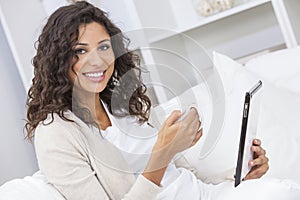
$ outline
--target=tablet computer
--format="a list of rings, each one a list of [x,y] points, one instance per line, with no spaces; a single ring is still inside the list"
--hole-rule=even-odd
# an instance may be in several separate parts
[[[258,81],[250,90],[251,91],[246,92],[245,97],[242,116],[242,122],[239,147],[237,163],[236,167],[235,180],[235,184],[234,182],[235,187],[239,185],[241,181],[247,174],[250,170],[252,168],[248,166],[248,162],[253,159],[253,154],[250,149],[252,145],[252,142],[256,135],[256,130],[258,118],[259,108],[259,103],[260,97],[254,96],[259,90],[262,86],[262,81]],[[251,104],[251,109],[250,107]]]

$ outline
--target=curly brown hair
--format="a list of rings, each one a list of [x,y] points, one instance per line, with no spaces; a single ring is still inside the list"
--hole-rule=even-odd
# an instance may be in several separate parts
[[[129,39],[124,36],[119,28],[114,25],[108,18],[106,13],[98,8],[87,2],[80,1],[70,5],[61,7],[50,16],[39,37],[37,43],[37,52],[33,59],[34,73],[34,77],[32,80],[32,85],[28,92],[27,105],[27,122],[25,126],[27,133],[27,139],[31,140],[34,136],[34,132],[39,123],[43,122],[50,113],[52,118],[51,124],[54,119],[52,114],[56,113],[63,119],[67,121],[74,122],[63,114],[66,110],[72,110],[75,103],[72,98],[73,84],[70,79],[68,71],[72,59],[79,60],[73,49],[79,37],[79,25],[96,22],[104,26],[111,38],[112,47],[115,55],[115,65],[114,72],[105,89],[99,94],[99,98],[106,104],[110,113],[116,116],[123,117],[131,115],[136,116],[138,122],[142,123],[148,120],[151,105],[151,101],[146,94],[146,87],[141,80],[141,70],[139,67],[139,57],[128,51]],[[88,124],[93,124],[90,115],[74,113],[80,118]],[[121,79],[124,74],[129,77],[123,80]],[[134,69],[135,73],[126,73]],[[112,107],[112,96],[114,96],[114,102]],[[76,64],[72,62],[71,68]]]

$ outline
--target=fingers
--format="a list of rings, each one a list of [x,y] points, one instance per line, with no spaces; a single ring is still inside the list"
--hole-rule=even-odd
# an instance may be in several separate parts
[[[197,125],[197,131],[200,131],[201,125],[202,124],[200,120],[198,118]]]
[[[194,112],[192,114],[188,113],[191,114],[187,116],[188,120],[192,120],[190,122],[190,124],[193,124],[195,128],[196,132],[197,131],[199,130],[201,125],[201,121],[199,120],[199,116],[197,110],[193,108],[190,109],[192,109],[191,112]]]
[[[268,170],[269,169],[269,165],[267,164],[265,164],[257,168],[255,168],[249,172],[245,178],[245,180],[254,179],[261,178]]]
[[[178,110],[174,110],[166,120],[165,123],[168,126],[170,126],[176,122],[176,121],[185,113]],[[197,111],[196,108],[192,107],[191,106],[190,111],[185,111],[190,113],[188,113],[188,114],[182,121],[189,124],[193,122],[195,118],[199,119],[199,116]]]
[[[196,128],[197,126],[198,128],[194,130],[198,131],[199,130],[201,125],[201,121],[199,119],[199,115],[197,109],[193,107],[191,107],[189,112],[187,116],[181,121],[184,123],[189,124]]]
[[[199,120],[199,116],[196,108],[192,107],[191,107],[189,112],[186,117],[185,117],[177,123],[175,122],[179,121],[177,120],[185,114],[178,110],[174,110],[166,120],[165,123],[166,127],[170,127],[174,124],[178,125],[173,127],[176,129],[175,127],[180,127],[183,129],[189,129],[188,133],[190,133],[190,137],[191,135],[193,140],[195,136],[196,137],[198,131],[200,130],[201,126],[201,121]]]
[[[260,146],[251,146],[251,151],[255,153],[256,156],[265,155],[266,155],[266,151]]]
[[[251,168],[250,172],[249,172],[245,178],[245,180],[250,179],[254,179],[262,177],[268,170],[269,168],[269,163],[268,165],[269,160],[266,156],[266,152],[261,146],[261,141],[257,139],[256,139],[254,140],[253,141],[253,146],[251,146],[251,150],[254,154],[254,159],[252,160],[248,163]]]
[[[178,110],[174,110],[166,120],[165,123],[167,126],[170,126],[176,122],[183,114],[182,112]]]
[[[253,160],[249,162],[249,166],[252,167],[263,165],[267,163],[268,163],[269,159],[264,155],[260,155],[260,156]]]
[[[197,131],[196,135],[190,146],[190,147],[195,145],[199,140],[202,136],[203,134],[203,128],[202,128],[198,131]]]
[[[203,132],[203,128],[201,128],[201,120],[200,122],[199,118],[195,118],[193,122],[194,123],[196,124],[193,126],[194,128],[195,135],[193,140],[190,146],[190,147],[195,145],[199,140],[202,136]]]
[[[191,107],[189,111],[188,110],[185,112],[189,112],[188,113],[186,116],[182,121],[186,123],[190,123],[194,122],[195,119],[199,119],[199,116],[196,108],[192,107]]]
[[[253,141],[253,145],[257,146],[261,146],[261,140],[257,139],[254,139]]]
[[[249,162],[249,166],[253,167],[255,166],[262,165],[266,163],[268,163],[269,159],[266,156],[266,151],[260,146],[251,146],[251,151],[254,152],[254,157],[255,159]]]

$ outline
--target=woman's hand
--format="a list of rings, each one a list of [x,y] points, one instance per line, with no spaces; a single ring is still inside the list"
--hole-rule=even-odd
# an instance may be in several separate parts
[[[144,172],[143,173],[144,177],[156,184],[159,185],[163,176],[168,165],[176,154],[196,144],[202,135],[202,127],[199,131],[201,124],[197,110],[195,108],[191,108],[191,109],[187,116],[181,120],[177,121],[183,114],[179,111],[173,111],[164,123],[160,131],[159,131],[157,140],[152,151],[152,153]]]
[[[158,138],[155,145],[154,150],[162,150],[165,152],[169,152],[173,157],[177,153],[182,151],[196,144],[202,135],[202,129],[199,130],[201,124],[197,110],[195,108],[191,108],[187,116],[181,120],[177,121],[183,114],[179,111],[173,111],[170,116],[166,120],[158,134]]]
[[[249,166],[251,166],[252,167],[250,171],[246,176],[244,179],[245,180],[261,178],[268,170],[269,168],[268,162],[269,160],[266,156],[266,152],[261,146],[261,141],[258,139],[254,139],[253,142],[253,146],[251,146],[251,151],[253,151],[254,155],[254,159],[249,162]]]
[[[191,109],[186,117],[179,121],[178,120],[183,114],[177,110],[172,112],[170,116],[167,118],[158,134],[157,140],[152,150],[151,156],[154,160],[158,160],[160,161],[154,165],[159,165],[153,168],[160,168],[168,165],[169,163],[176,154],[187,149],[188,148],[196,144],[202,135],[202,129],[199,130],[201,124],[197,110],[195,108],[191,108]]]

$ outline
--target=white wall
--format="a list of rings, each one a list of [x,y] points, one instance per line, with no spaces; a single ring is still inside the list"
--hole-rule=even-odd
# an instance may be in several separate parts
[[[1,24],[0,25],[0,67],[1,71],[0,76],[0,90],[1,94],[0,101],[0,125],[1,129],[0,134],[0,185],[8,180],[19,177],[23,177],[26,175],[30,175],[36,171],[37,171],[37,165],[34,150],[32,144],[24,140],[24,134],[23,129],[25,121],[25,109],[26,93],[22,82],[15,62],[8,44]]]
[[[26,89],[29,89],[33,75],[33,72],[31,62],[31,58],[35,55],[34,42],[36,41],[42,27],[46,22],[46,12],[41,1],[42,0],[28,0],[24,1],[16,0],[0,0],[0,14],[1,22],[7,37],[7,40],[9,44],[20,74]]]

